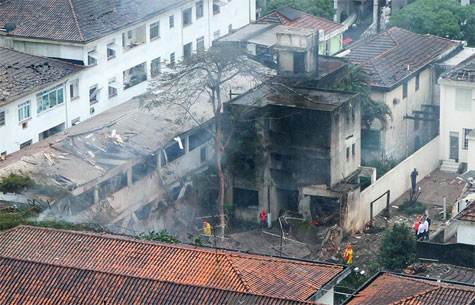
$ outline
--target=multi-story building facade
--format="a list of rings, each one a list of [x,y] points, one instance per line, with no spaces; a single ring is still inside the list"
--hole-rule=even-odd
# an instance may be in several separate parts
[[[50,0],[46,2],[34,0],[21,0],[14,2],[0,3],[0,46],[35,55],[59,59],[89,67],[81,73],[81,78],[65,82],[65,88],[76,90],[77,102],[71,102],[67,121],[64,127],[68,128],[79,122],[146,92],[148,84],[146,80],[160,73],[163,64],[170,64],[210,46],[213,40],[253,21],[255,17],[255,0],[186,0],[132,1],[125,3],[119,0],[97,2],[90,0]],[[6,141],[14,141],[7,137]]]

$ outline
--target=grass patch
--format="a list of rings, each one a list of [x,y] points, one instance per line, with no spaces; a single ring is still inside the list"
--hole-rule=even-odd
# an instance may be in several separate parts
[[[393,159],[384,159],[382,160],[378,160],[363,164],[364,166],[377,168],[376,169],[377,179],[378,179],[383,176],[392,169],[400,163],[397,160]]]
[[[419,202],[415,202],[415,204],[412,204],[409,200],[405,200],[400,206],[399,204],[399,209],[408,215],[419,214],[423,214],[425,211],[427,207],[423,203]]]

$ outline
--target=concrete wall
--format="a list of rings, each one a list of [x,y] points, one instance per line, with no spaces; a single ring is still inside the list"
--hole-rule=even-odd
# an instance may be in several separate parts
[[[475,245],[475,223],[472,222],[458,221],[457,226],[457,243],[473,245]]]
[[[419,128],[415,131],[415,121],[403,118],[407,115],[413,115],[412,110],[421,110],[421,104],[432,104],[432,82],[431,69],[428,68],[419,73],[419,88],[416,92],[416,78],[415,76],[408,80],[407,98],[403,98],[403,84],[388,92],[377,91],[373,89],[371,93],[371,98],[376,101],[383,101],[388,105],[392,113],[392,120],[390,119],[386,129],[382,131],[380,149],[372,149],[364,148],[363,160],[366,162],[376,159],[380,159],[383,151],[386,156],[398,160],[402,160],[413,152],[415,148],[415,142],[416,136],[419,136],[422,144],[429,140],[424,131],[424,121],[419,121]],[[380,129],[376,125],[375,129]]]
[[[410,173],[416,167],[419,173],[417,180],[418,182],[436,169],[439,165],[439,159],[436,153],[439,143],[439,137],[437,137],[406,159],[367,188],[360,193],[360,199],[358,204],[354,204],[348,207],[347,219],[344,224],[344,231],[355,231],[362,230],[370,220],[370,202],[372,201],[388,190],[391,190],[390,203],[392,203],[406,192],[410,187]],[[376,216],[386,207],[386,196],[374,203],[373,215]]]
[[[444,160],[449,159],[450,153],[450,132],[458,132],[459,136],[459,162],[468,162],[468,150],[463,148],[464,129],[475,129],[475,84],[467,82],[442,80],[440,82],[440,136],[439,159]],[[472,98],[471,111],[455,110],[456,94],[456,88],[472,89]]]

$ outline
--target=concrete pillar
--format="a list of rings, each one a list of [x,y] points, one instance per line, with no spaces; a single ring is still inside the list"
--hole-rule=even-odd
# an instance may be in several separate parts
[[[95,186],[94,189],[94,203],[98,203],[99,201],[99,190],[98,186]]]
[[[132,186],[133,182],[133,174],[132,167],[128,167],[130,168],[127,168],[127,184],[129,187]]]
[[[299,213],[303,215],[304,218],[311,221],[312,219],[310,206],[311,196],[302,196],[299,201],[299,207],[298,205]]]

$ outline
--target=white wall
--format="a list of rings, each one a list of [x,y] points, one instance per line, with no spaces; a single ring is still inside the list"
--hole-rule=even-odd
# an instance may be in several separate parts
[[[71,120],[78,118],[82,121],[129,100],[138,95],[145,93],[148,85],[146,81],[126,89],[120,88],[116,96],[109,98],[108,93],[108,84],[110,79],[115,78],[118,83],[123,84],[123,72],[145,61],[148,78],[150,78],[150,66],[153,59],[161,57],[162,61],[169,62],[170,54],[174,52],[177,62],[183,55],[183,46],[191,41],[193,52],[196,51],[196,39],[204,36],[205,45],[206,49],[211,45],[214,31],[220,30],[220,36],[228,34],[228,27],[231,23],[234,29],[240,28],[255,19],[255,0],[231,0],[225,5],[221,7],[221,12],[214,16],[212,8],[213,0],[204,0],[204,16],[196,20],[196,1],[190,1],[184,5],[152,18],[146,21],[82,46],[77,44],[64,44],[44,42],[30,42],[6,40],[2,35],[0,39],[0,45],[10,47],[20,51],[36,55],[78,60],[82,61],[87,64],[88,52],[96,48],[98,55],[97,65],[88,67],[81,73],[79,85],[79,98],[73,101],[63,105],[37,116],[33,114],[28,130],[19,130],[15,123],[10,123],[0,128],[0,153],[4,151],[11,153],[19,149],[19,143],[24,143],[23,139],[37,141],[38,133],[59,124],[58,121],[67,122],[67,127],[71,126]],[[146,43],[128,50],[122,50],[122,33],[144,25],[146,32]],[[12,122],[18,121],[18,117],[16,107],[23,99],[8,105],[7,121]],[[98,101],[92,105],[89,102],[89,88],[97,84],[101,90],[98,96]],[[150,41],[150,24],[160,21],[160,38]],[[113,39],[119,47],[114,58],[107,60],[107,46]],[[192,7],[192,24],[183,27],[182,14],[183,10]],[[174,28],[169,28],[169,15],[174,15]],[[32,98],[32,113],[36,114],[36,105]]]
[[[475,84],[467,82],[443,80],[441,78],[440,83],[440,140],[439,157],[441,160],[445,160],[449,159],[450,153],[450,132],[459,132],[459,162],[467,162],[468,158],[467,149],[463,149],[464,129],[475,129]],[[455,110],[456,92],[456,88],[472,89],[472,110],[470,111]]]
[[[462,221],[458,221],[457,224],[457,243],[467,244],[471,245],[475,245],[475,223],[464,222]]]
[[[74,118],[74,108],[79,104],[88,103],[88,100],[85,101],[78,99],[71,101],[69,94],[69,80],[73,80],[78,79],[81,83],[82,79],[82,74],[71,75],[69,79],[64,79],[45,88],[45,90],[56,86],[62,84],[64,89],[64,98],[65,102],[52,108],[40,113],[37,112],[38,106],[36,95],[43,90],[36,91],[26,96],[0,107],[0,112],[5,111],[5,125],[0,126],[0,153],[5,152],[8,154],[12,153],[20,149],[20,144],[32,140],[32,144],[38,142],[39,138],[39,134],[55,126],[65,123],[65,128],[71,127],[71,122]],[[18,105],[26,101],[30,101],[30,117],[19,122]],[[26,123],[27,127],[23,129],[23,123]]]
[[[405,193],[411,187],[410,174],[415,167],[419,173],[417,177],[418,182],[436,169],[439,165],[439,158],[436,152],[439,144],[439,137],[437,137],[428,143],[377,180],[377,181],[365,189],[360,194],[360,198],[359,203],[348,207],[348,214],[345,223],[345,231],[357,231],[363,229],[366,224],[370,221],[370,202],[378,197],[388,190],[390,190],[390,203],[392,203]],[[386,206],[386,197],[383,197],[373,204],[373,216],[378,215]]]

